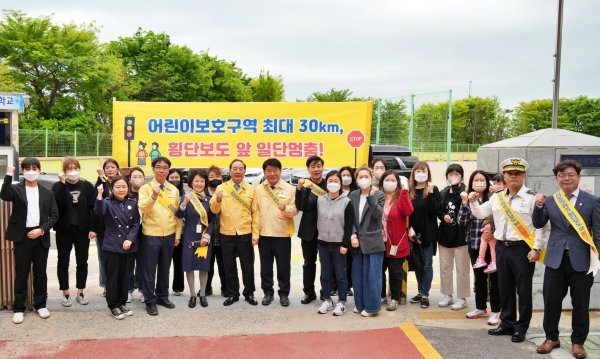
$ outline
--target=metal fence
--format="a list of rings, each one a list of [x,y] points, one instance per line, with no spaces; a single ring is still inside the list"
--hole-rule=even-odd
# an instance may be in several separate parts
[[[24,157],[28,156],[41,157],[87,156],[110,156],[112,152],[112,134],[108,133],[83,133],[75,131],[29,130],[19,129],[19,156]]]

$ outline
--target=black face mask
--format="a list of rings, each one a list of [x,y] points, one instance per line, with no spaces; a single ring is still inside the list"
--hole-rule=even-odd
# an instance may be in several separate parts
[[[209,185],[210,187],[215,188],[224,182],[220,179],[213,179],[209,181]]]
[[[180,181],[176,180],[173,180],[168,182],[170,183],[176,187],[178,187],[180,185]]]

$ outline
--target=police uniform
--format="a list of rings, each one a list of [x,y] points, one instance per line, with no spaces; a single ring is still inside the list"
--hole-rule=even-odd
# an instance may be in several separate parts
[[[512,193],[507,189],[491,196],[490,200],[482,204],[475,201],[470,204],[473,215],[481,220],[493,214],[495,229],[494,236],[497,240],[496,249],[499,288],[502,308],[500,315],[501,323],[499,327],[488,332],[492,335],[512,335],[513,342],[522,342],[529,327],[532,314],[532,279],[535,268],[535,263],[530,263],[527,257],[532,248],[526,243],[508,221],[498,201],[498,195],[505,193],[509,204],[515,213],[520,217],[522,222],[534,235],[534,244],[533,249],[539,252],[546,246],[548,225],[536,230],[532,222],[532,215],[535,204],[535,192],[523,185],[516,193]],[[501,162],[500,167],[501,172],[517,171],[526,173],[529,164],[522,158],[510,158]],[[519,317],[517,320],[517,302],[515,294],[518,294]]]

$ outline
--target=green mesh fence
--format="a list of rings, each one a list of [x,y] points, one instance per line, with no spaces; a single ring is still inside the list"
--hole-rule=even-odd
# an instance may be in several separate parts
[[[28,156],[41,157],[87,156],[110,156],[112,152],[112,134],[106,133],[88,133],[42,130],[31,130],[19,129],[19,156],[24,157]]]

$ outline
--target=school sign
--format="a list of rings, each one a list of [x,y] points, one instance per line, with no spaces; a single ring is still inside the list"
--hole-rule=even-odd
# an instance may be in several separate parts
[[[213,165],[227,167],[233,158],[240,158],[250,167],[261,167],[264,160],[271,157],[280,158],[285,167],[304,167],[306,158],[316,154],[325,158],[326,168],[367,163],[372,111],[372,102],[314,103],[298,102],[282,103],[202,103],[124,102],[114,101],[113,106],[113,157],[120,163],[129,167],[140,166],[148,168],[153,158],[166,155],[172,162],[173,167],[197,168]],[[364,138],[358,150],[347,139],[348,134],[362,132]]]

